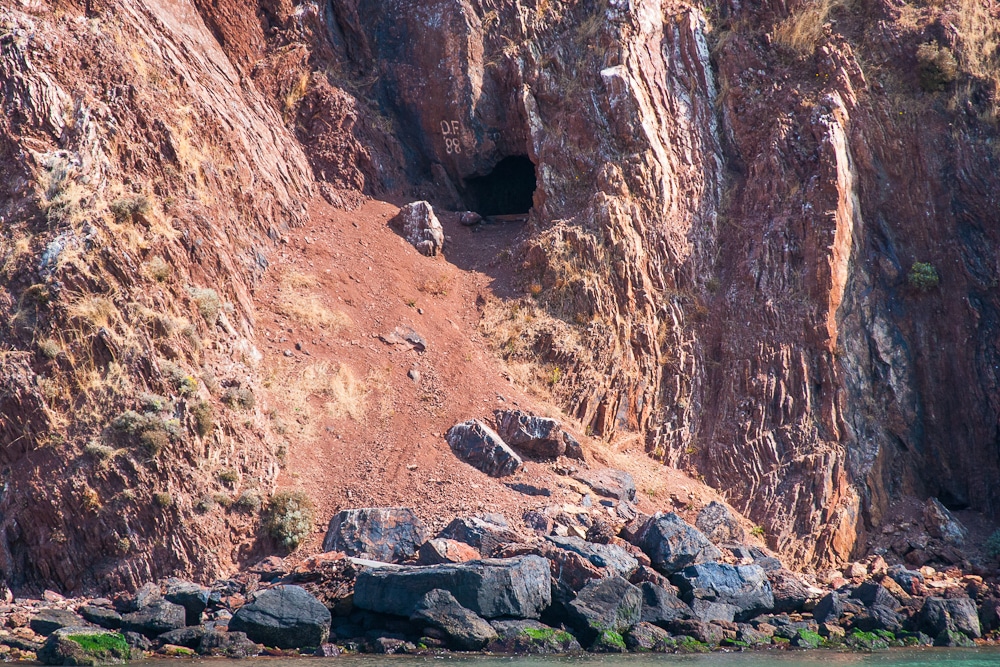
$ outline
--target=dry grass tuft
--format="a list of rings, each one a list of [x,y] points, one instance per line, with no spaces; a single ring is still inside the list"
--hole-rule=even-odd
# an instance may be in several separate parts
[[[828,21],[830,15],[834,10],[846,7],[850,4],[850,0],[815,0],[777,25],[773,33],[775,41],[802,55],[810,55],[822,39],[824,32],[824,28]]]
[[[324,361],[306,367],[300,381],[301,388],[310,395],[317,396],[325,399],[324,408],[332,419],[350,418],[356,420],[363,418],[365,412],[367,391],[363,382],[358,381],[349,367],[341,363],[333,367]]]
[[[348,328],[352,323],[350,318],[345,313],[328,309],[317,295],[309,294],[291,294],[283,291],[279,296],[278,311],[284,315],[294,319],[304,325],[321,327],[333,331],[337,331]]]

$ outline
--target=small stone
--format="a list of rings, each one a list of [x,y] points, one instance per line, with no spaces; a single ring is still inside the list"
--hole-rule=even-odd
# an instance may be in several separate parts
[[[290,350],[284,350],[282,354],[286,357],[293,357],[294,353]]]
[[[421,377],[420,371],[414,368],[408,371],[407,376],[415,382],[419,382]]]

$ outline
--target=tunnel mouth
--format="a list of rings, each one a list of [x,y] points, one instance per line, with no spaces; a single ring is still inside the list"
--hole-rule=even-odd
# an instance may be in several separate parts
[[[489,173],[483,176],[469,178],[465,180],[466,200],[470,209],[485,217],[528,215],[533,205],[533,196],[537,185],[535,166],[526,155],[506,156],[498,162]]]

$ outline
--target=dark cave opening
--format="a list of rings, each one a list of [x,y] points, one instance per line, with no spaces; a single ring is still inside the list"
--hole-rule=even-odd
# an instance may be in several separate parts
[[[492,216],[526,214],[531,210],[533,203],[533,195],[537,185],[534,165],[526,155],[504,157],[487,175],[465,179],[467,205],[482,216]]]

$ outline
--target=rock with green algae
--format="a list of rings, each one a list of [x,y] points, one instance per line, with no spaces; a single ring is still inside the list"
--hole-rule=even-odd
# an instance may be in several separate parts
[[[795,634],[791,641],[793,645],[801,648],[814,649],[819,647],[823,642],[823,638],[816,632],[801,627]]]
[[[710,646],[707,644],[687,635],[675,637],[676,641],[676,649],[678,653],[706,653],[710,651]]]
[[[119,633],[92,627],[68,627],[59,629],[52,634],[37,653],[38,660],[47,665],[91,666],[115,664],[125,664],[131,657],[131,650],[123,636]]]
[[[603,630],[597,637],[591,645],[589,651],[600,653],[624,653],[628,651],[623,636],[619,633],[612,630]]]
[[[872,632],[864,632],[856,629],[847,635],[845,642],[847,646],[855,650],[869,652],[879,650],[885,650],[889,648],[889,643],[883,638]]]
[[[486,649],[494,653],[523,654],[563,654],[583,651],[581,645],[572,634],[561,629],[553,628],[536,621],[529,619],[525,620],[502,620],[490,622],[499,636]]]

